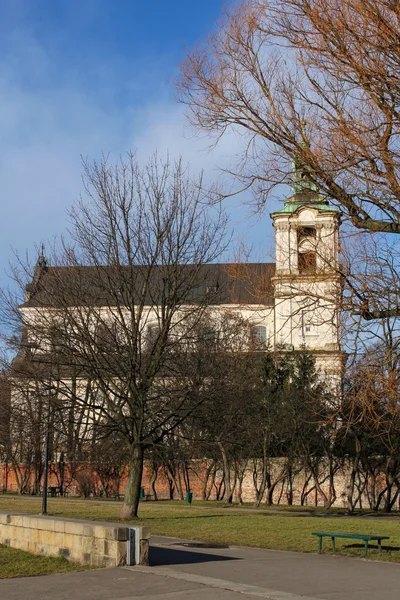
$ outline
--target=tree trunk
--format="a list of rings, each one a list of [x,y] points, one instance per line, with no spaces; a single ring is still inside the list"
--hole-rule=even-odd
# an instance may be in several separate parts
[[[177,463],[176,472],[176,482],[177,490],[179,494],[180,500],[184,500],[185,499],[185,495],[183,489],[181,471],[181,463],[179,462]]]
[[[129,476],[125,492],[125,498],[120,515],[122,519],[138,518],[138,509],[140,494],[140,490],[142,478],[144,458],[143,446],[138,445],[133,448],[132,456],[129,465]]]
[[[226,486],[225,485],[225,475],[224,470],[221,478],[220,482],[215,484],[216,492],[216,500],[223,500],[225,493]]]
[[[265,491],[267,483],[269,469],[268,466],[268,460],[266,456],[266,452],[264,450],[264,456],[262,462],[262,466],[261,481],[258,486],[258,463],[256,458],[253,462],[253,482],[256,494],[255,495],[255,506],[259,507],[263,498]]]
[[[237,498],[239,504],[242,505],[243,503],[243,482],[246,474],[248,461],[246,460],[245,460],[241,463],[240,459],[235,465],[235,468],[237,472],[238,489]]]
[[[293,505],[294,490],[293,492],[293,484],[294,476],[292,466],[288,466],[287,471],[287,478],[286,497],[288,507]]]
[[[267,486],[266,497],[266,505],[268,506],[272,506],[274,502],[273,501],[273,496],[276,486],[279,482],[280,481],[276,481],[270,485]]]
[[[386,473],[386,480],[387,490],[385,498],[385,501],[383,509],[384,512],[387,513],[391,511],[392,503],[392,499],[393,481],[393,477],[391,473],[389,472],[390,473]]]
[[[353,513],[355,506],[355,502],[353,501],[354,497],[355,483],[356,479],[356,475],[358,471],[359,465],[359,457],[357,454],[353,462],[352,467],[347,488],[347,513]]]
[[[214,464],[214,467],[212,471],[211,478],[211,482],[208,490],[206,494],[206,498],[205,498],[208,502],[214,487],[216,490],[216,486],[215,481],[217,473],[217,468],[218,470],[217,464]]]
[[[218,441],[218,445],[221,453],[223,465],[225,484],[225,495],[224,502],[227,504],[231,504],[233,495],[234,488],[236,484],[236,479],[233,486],[231,484],[231,479],[230,464],[226,450],[222,443]]]
[[[279,476],[277,476],[276,480],[272,482],[271,472],[267,471],[266,490],[266,505],[271,507],[274,503],[273,495],[277,485],[283,481],[284,483],[286,469],[283,468]]]
[[[172,478],[168,476],[167,478],[168,482],[169,490],[169,500],[174,500],[174,496],[175,488],[174,482]]]
[[[179,469],[179,462],[178,462],[172,460],[167,463],[167,469],[169,477],[173,483],[173,489],[177,491],[179,496],[179,500],[184,500],[183,490],[180,478]],[[174,498],[169,498],[172,499]]]
[[[307,474],[304,482],[303,487],[301,494],[301,499],[300,503],[302,507],[306,504],[308,496],[315,488],[315,486],[314,486],[309,489],[308,488],[309,483],[312,477],[312,473],[308,473],[310,474]],[[304,468],[304,472],[306,472],[305,467]]]
[[[378,511],[383,497],[386,493],[387,491],[387,487],[384,488],[384,489],[380,491],[377,498],[376,503],[373,510],[376,511]]]
[[[206,470],[206,471],[202,484],[201,500],[205,501],[208,499],[207,494],[207,487],[209,479],[209,478],[214,467],[215,463],[213,460],[211,460]]]
[[[155,487],[155,483],[157,479],[158,475],[159,466],[153,463],[151,469],[150,489],[155,501],[158,500],[157,493]]]

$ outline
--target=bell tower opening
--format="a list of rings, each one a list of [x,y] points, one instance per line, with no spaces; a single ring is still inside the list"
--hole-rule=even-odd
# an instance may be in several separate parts
[[[311,274],[316,272],[316,253],[307,251],[305,252],[300,252],[299,250],[298,257],[298,268],[300,274]]]
[[[316,258],[316,228],[311,226],[300,226],[297,231],[298,261],[298,266],[299,274],[311,274],[316,272],[317,263]]]

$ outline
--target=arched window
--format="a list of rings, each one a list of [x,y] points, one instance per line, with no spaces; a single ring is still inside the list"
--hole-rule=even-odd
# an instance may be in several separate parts
[[[254,326],[251,330],[251,341],[252,349],[257,350],[265,350],[267,343],[267,330],[265,326]]]
[[[150,351],[151,351],[158,342],[161,333],[159,323],[152,323],[147,326],[145,334],[145,348]]]
[[[316,231],[315,227],[299,227],[297,232],[298,236],[298,268],[300,274],[316,273],[316,254],[315,250],[316,236]]]
[[[96,342],[98,346],[107,346],[116,344],[116,337],[117,327],[115,322],[101,322],[97,325],[96,332]]]
[[[316,269],[316,252],[298,252],[298,268],[300,273],[315,273]]]
[[[307,238],[316,239],[316,231],[315,227],[307,226],[301,226],[300,228],[299,226],[297,230],[298,234],[298,241],[301,242],[302,240]]]

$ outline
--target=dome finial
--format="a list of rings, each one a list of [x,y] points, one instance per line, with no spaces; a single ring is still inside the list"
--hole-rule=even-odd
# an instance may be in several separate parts
[[[297,155],[292,162],[292,171],[294,174],[294,183],[292,186],[292,190],[293,194],[297,194],[307,192],[317,192],[318,188],[314,178],[312,176],[312,169],[300,158]],[[301,138],[300,145],[303,149],[307,149],[309,145],[306,132],[307,121],[303,118],[300,122],[301,128]]]

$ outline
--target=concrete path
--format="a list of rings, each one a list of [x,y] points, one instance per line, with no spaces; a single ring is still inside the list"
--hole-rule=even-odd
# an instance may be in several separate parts
[[[282,597],[270,590],[276,590],[294,595],[289,600],[294,600],[300,597],[342,600],[398,600],[400,596],[400,565],[368,560],[313,554],[274,551],[250,548],[236,547],[214,549],[184,547],[188,542],[153,536],[152,541],[152,556],[153,572],[168,572],[191,574],[220,579],[253,586],[267,590],[267,597],[276,598]]]
[[[1,600],[131,600],[253,600],[259,598],[274,600],[398,600],[400,585],[400,565],[349,558],[235,547],[206,548],[203,544],[197,546],[187,541],[154,536],[150,555],[152,566],[109,569],[0,581],[0,596]]]

